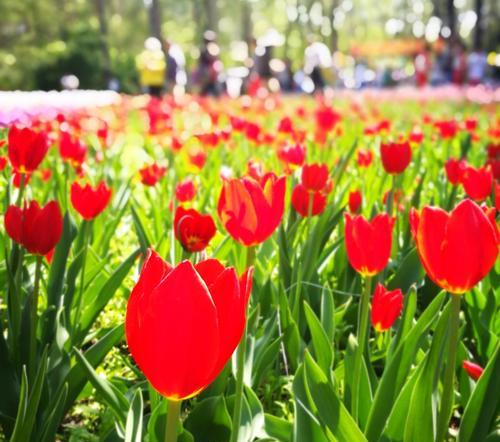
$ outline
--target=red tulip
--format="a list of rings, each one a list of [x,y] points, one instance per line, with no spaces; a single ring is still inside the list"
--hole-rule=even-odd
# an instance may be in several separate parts
[[[185,209],[181,206],[176,209],[174,220],[174,229],[176,238],[179,240],[185,250],[189,252],[198,252],[204,250],[217,231],[213,220],[210,215],[202,215],[194,209]]]
[[[187,202],[193,200],[196,194],[196,185],[191,179],[187,178],[186,179],[178,183],[175,190],[176,199],[180,202]]]
[[[373,159],[373,153],[369,150],[359,150],[357,154],[357,162],[359,167],[369,167]]]
[[[345,212],[345,242],[348,260],[353,268],[364,276],[373,276],[382,270],[387,264],[390,257],[392,242],[392,230],[394,221],[387,213],[379,214],[370,221],[368,221],[361,215],[353,216]]]
[[[464,121],[464,125],[467,131],[472,132],[476,130],[478,122],[476,118],[470,117]]]
[[[411,160],[412,153],[410,144],[407,142],[392,142],[388,143],[381,143],[381,157],[383,166],[386,172],[390,174],[401,174],[407,167]]]
[[[7,158],[3,157],[0,157],[0,171],[3,171],[5,168],[7,164]]]
[[[354,190],[356,191],[351,191],[349,194],[348,201],[349,209],[351,213],[358,213],[361,207],[362,203],[362,195],[360,191],[358,190]]]
[[[373,327],[378,333],[389,329],[400,314],[403,306],[403,294],[400,288],[390,291],[385,288],[382,284],[378,283],[375,290],[372,301],[371,320]]]
[[[15,171],[23,174],[33,172],[43,160],[48,150],[48,141],[45,133],[41,132],[37,132],[29,128],[18,129],[16,126],[12,126],[9,131],[8,138],[8,156],[11,164]]]
[[[329,179],[329,171],[327,165],[323,164],[314,163],[312,164],[306,164],[302,167],[301,182],[305,188],[309,191],[314,192],[324,192],[328,193],[331,189],[332,183]]]
[[[187,260],[174,267],[163,261],[160,256],[151,250],[144,264],[139,279],[132,292],[128,301],[125,324],[126,337],[130,352],[140,368],[156,390],[169,399],[179,401],[196,395],[210,384],[219,374],[239,343],[244,330],[246,318],[246,306],[251,290],[252,268],[239,278],[233,268],[226,268],[218,261],[212,258],[194,265]]]
[[[498,254],[499,234],[494,218],[496,209],[487,209],[483,210],[471,200],[467,199],[460,203],[449,213],[439,208],[426,206],[420,213],[413,208],[410,213],[410,224],[413,237],[415,241],[421,261],[428,275],[437,285],[451,293],[462,294],[468,291],[486,276],[495,262]]]
[[[85,159],[87,148],[85,144],[77,139],[73,139],[69,133],[65,131],[61,131],[59,143],[59,152],[62,159],[76,166],[81,165]]]
[[[166,171],[166,167],[153,163],[153,164],[146,166],[139,170],[140,175],[141,177],[141,181],[144,185],[149,186],[155,186],[160,179],[164,176]]]
[[[245,177],[238,179],[231,179],[224,182],[218,204],[218,214],[227,231],[233,238],[246,246],[256,245],[264,241],[273,233],[280,223],[283,214],[286,185],[285,177],[277,177],[272,173],[267,173],[260,183],[249,177]]]
[[[278,158],[286,165],[288,169],[292,168],[289,166],[300,166],[304,163],[305,159],[306,152],[304,146],[300,144],[296,144],[292,146],[289,145],[279,148],[277,152]]]
[[[316,122],[317,128],[322,132],[328,132],[332,130],[341,119],[341,116],[330,107],[326,106],[322,106],[315,111]]]
[[[420,130],[414,130],[409,134],[408,138],[411,143],[419,144],[423,141],[424,135]]]
[[[463,367],[470,377],[477,381],[482,374],[484,370],[481,366],[472,362],[465,360],[462,363],[462,367]]]
[[[189,153],[188,156],[190,164],[194,166],[198,169],[201,170],[204,166],[206,162],[207,158],[207,154],[205,151],[201,150],[196,150]]]
[[[262,182],[264,175],[265,177],[264,165],[262,161],[258,160],[250,159],[247,163],[247,174],[258,182]]]
[[[76,182],[73,183],[71,187],[71,202],[75,210],[86,220],[91,220],[98,216],[107,206],[109,202],[112,193],[111,190],[103,180],[94,188],[89,184],[82,186]]]
[[[62,215],[57,201],[51,201],[41,208],[36,201],[32,201],[22,208],[12,205],[9,206],[5,214],[4,222],[6,231],[10,238],[22,246],[32,254],[41,255],[45,255],[53,249],[60,239],[62,232]]]
[[[321,214],[324,210],[326,206],[326,195],[320,192],[311,192],[306,189],[303,184],[299,184],[293,189],[291,201],[294,208],[302,217],[315,216]]]
[[[445,169],[448,181],[453,185],[457,185],[457,184],[461,183],[463,175],[467,166],[466,160],[460,159],[461,160],[451,158],[446,161],[445,165]]]
[[[471,166],[468,166],[463,173],[461,182],[467,195],[471,198],[479,202],[488,198],[491,194],[493,183],[493,175],[489,166],[479,168],[475,168]]]
[[[456,133],[457,133],[459,128],[457,122],[454,120],[450,120],[446,121],[438,121],[434,123],[434,127],[439,131],[440,135],[443,139],[449,139],[455,137]]]
[[[286,116],[281,119],[278,126],[278,132],[282,133],[291,134],[294,132],[293,122],[292,122],[291,118]]]

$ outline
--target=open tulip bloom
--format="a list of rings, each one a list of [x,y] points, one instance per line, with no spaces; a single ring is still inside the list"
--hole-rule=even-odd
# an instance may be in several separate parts
[[[130,296],[127,307],[125,326],[127,342],[132,356],[146,377],[157,391],[170,400],[179,401],[192,397],[208,386],[218,375],[236,348],[244,331],[246,318],[246,307],[251,290],[252,268],[248,269],[239,279],[233,267],[225,268],[218,260],[210,259],[195,264],[185,261],[174,267],[167,263],[151,249],[141,271],[140,277]]]

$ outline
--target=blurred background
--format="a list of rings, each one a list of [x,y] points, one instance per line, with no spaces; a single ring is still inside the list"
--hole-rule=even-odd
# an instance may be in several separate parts
[[[169,0],[0,0],[0,90],[108,89],[129,93],[145,91],[155,94],[158,87],[164,91],[186,90],[215,95],[226,92],[232,95],[255,92],[263,84],[271,90],[314,92],[327,87],[354,89],[412,84],[421,87],[446,83],[465,84],[498,83],[500,62],[500,2],[494,0]],[[159,86],[152,79],[155,75],[165,80]]]

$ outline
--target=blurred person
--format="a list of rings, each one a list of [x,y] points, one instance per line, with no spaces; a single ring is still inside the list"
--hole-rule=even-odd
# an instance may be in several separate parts
[[[221,68],[221,63],[219,59],[220,49],[216,42],[216,33],[208,29],[203,36],[203,46],[201,50],[197,69],[195,73],[195,82],[199,87],[200,94],[204,96],[207,95],[218,96],[220,92],[219,89],[218,79]]]
[[[417,53],[414,59],[415,80],[416,86],[420,88],[425,86],[427,84],[429,75],[431,70],[430,47],[428,43],[425,43],[421,50]]]
[[[185,68],[186,63],[184,54],[181,47],[177,44],[169,40],[166,40],[165,45],[167,56],[167,64],[166,73],[167,89],[170,93],[178,85],[182,87],[186,87],[187,79]]]
[[[475,46],[473,51],[469,55],[467,59],[467,65],[468,83],[473,86],[477,85],[484,82],[486,74],[487,66],[487,55],[479,46]]]
[[[332,59],[331,54],[327,46],[323,43],[316,41],[315,36],[308,36],[308,45],[305,49],[304,54],[304,73],[310,77],[314,85],[314,92],[322,92],[325,86],[325,82],[323,77],[322,70],[324,68],[330,67]]]
[[[466,48],[462,41],[457,41],[453,47],[453,62],[452,79],[453,83],[457,85],[461,85],[464,83],[466,74],[467,66]]]
[[[440,38],[435,45],[435,59],[432,65],[430,83],[431,81],[431,85],[436,86],[441,85],[449,81],[448,76],[448,66],[450,61],[449,56],[450,54],[447,49],[447,43],[444,39]]]
[[[362,89],[365,83],[365,79],[367,67],[365,61],[361,59],[356,63],[354,71],[354,78],[355,88],[358,89]]]
[[[294,73],[292,67],[292,63],[290,58],[286,57],[284,60],[284,70],[278,75],[278,79],[280,83],[281,89],[285,92],[292,92],[295,90]]]
[[[144,49],[136,58],[136,64],[139,74],[140,84],[146,92],[155,97],[160,97],[165,81],[166,62],[165,57],[160,40],[154,37],[150,37],[145,40]]]

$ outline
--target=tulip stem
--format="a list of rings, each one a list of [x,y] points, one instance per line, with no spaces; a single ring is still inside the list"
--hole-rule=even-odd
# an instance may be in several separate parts
[[[16,205],[19,207],[21,207],[25,189],[25,174],[23,173],[22,172],[20,178],[19,191]]]
[[[172,400],[167,399],[167,414],[165,434],[165,442],[177,442],[177,431],[178,423],[180,415],[181,405],[182,401],[178,401]]]
[[[230,442],[236,442],[238,438],[242,406],[242,399],[244,384],[244,369],[246,352],[247,334],[247,327],[245,323],[243,335],[238,347],[235,395],[234,405],[232,421],[232,428]],[[247,247],[246,267],[248,268],[253,265],[255,258],[255,247]]]
[[[352,395],[351,399],[352,413],[353,417],[356,422],[358,421],[359,386],[361,381],[361,373],[363,357],[364,352],[367,339],[367,334],[369,310],[369,303],[371,292],[371,277],[366,277],[364,289],[361,296],[358,313],[358,326],[357,331],[358,345],[355,354],[352,383]]]
[[[458,339],[459,321],[461,297],[459,295],[451,294],[451,309],[449,319],[448,352],[446,364],[440,412],[438,417],[437,432],[437,441],[444,441],[448,430],[450,418],[454,401],[454,384]]]
[[[37,313],[38,307],[39,291],[41,274],[42,256],[38,255],[36,259],[35,274],[34,284],[30,302],[31,306],[30,313],[30,330],[29,353],[29,379],[33,379],[37,368],[36,359],[36,335],[38,319]]]

